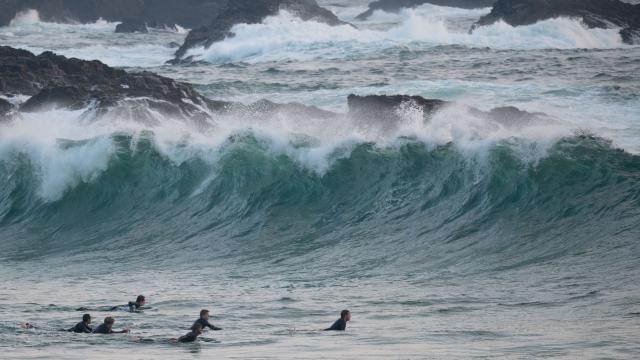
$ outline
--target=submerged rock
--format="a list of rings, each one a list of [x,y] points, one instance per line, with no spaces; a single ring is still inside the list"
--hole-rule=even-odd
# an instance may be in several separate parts
[[[512,106],[494,108],[488,112],[479,110],[475,108],[469,108],[469,113],[480,118],[497,123],[507,128],[519,128],[527,126],[549,124],[555,123],[555,121],[546,114],[539,112],[534,112],[534,113],[522,110]]]
[[[290,115],[294,115],[303,119],[324,119],[342,116],[339,114],[318,108],[314,106],[310,106],[298,103],[292,103],[282,104],[263,99],[248,105],[245,105],[237,103],[232,104],[225,109],[229,112],[237,114],[244,117],[261,118],[270,118],[281,115],[285,116]]]
[[[407,8],[413,8],[425,4],[432,4],[434,5],[470,9],[492,7],[496,0],[378,0],[369,4],[369,9],[355,17],[359,20],[365,20],[368,18],[377,10],[388,12],[398,12],[402,9]]]
[[[497,0],[490,14],[483,16],[472,27],[472,31],[479,26],[489,25],[501,20],[513,26],[529,25],[544,20],[560,17],[566,17],[579,19],[587,26],[591,28],[607,28],[618,27],[622,28],[621,37],[626,43],[634,43],[635,36],[640,28],[640,5],[634,5],[616,0],[557,0],[553,1],[543,0]]]

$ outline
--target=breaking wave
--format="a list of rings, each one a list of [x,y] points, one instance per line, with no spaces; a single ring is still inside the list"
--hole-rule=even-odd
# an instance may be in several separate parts
[[[527,26],[513,27],[503,22],[479,28],[469,35],[470,24],[482,13],[476,10],[431,11],[442,7],[424,5],[417,9],[403,10],[400,14],[374,15],[373,20],[381,22],[389,21],[391,25],[387,30],[379,30],[360,23],[358,28],[347,25],[333,27],[320,23],[302,20],[286,12],[266,19],[261,24],[240,24],[233,27],[232,36],[207,48],[193,48],[186,55],[214,63],[245,61],[250,62],[264,62],[291,59],[298,60],[346,58],[371,53],[398,46],[407,46],[413,49],[443,45],[462,45],[472,47],[488,47],[498,49],[539,49],[614,48],[623,46],[617,29],[587,29],[577,20],[563,18],[551,19]],[[459,15],[467,13],[468,22],[461,20]]]
[[[176,122],[153,128],[114,122],[81,124],[75,112],[36,113],[3,129],[0,146],[0,238],[0,252],[5,260],[93,252],[143,261],[207,261],[209,257],[267,262],[289,257],[307,262],[308,267],[328,265],[337,254],[348,252],[354,265],[375,262],[377,270],[401,267],[406,271],[429,268],[490,269],[519,266],[598,249],[606,260],[608,248],[627,248],[627,256],[637,256],[638,226],[640,219],[640,157],[612,147],[608,141],[588,135],[577,135],[565,129],[512,131],[474,119],[464,119],[460,109],[450,109],[436,115],[430,123],[417,125],[408,109],[406,122],[393,131],[304,121],[282,118],[250,124],[237,119],[208,133],[196,132]]]

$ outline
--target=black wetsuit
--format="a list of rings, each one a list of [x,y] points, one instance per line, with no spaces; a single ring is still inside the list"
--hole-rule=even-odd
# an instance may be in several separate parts
[[[334,322],[332,326],[329,328],[325,329],[325,331],[331,331],[335,330],[338,331],[342,331],[346,330],[346,326],[347,324],[346,320],[345,320],[341,318]]]
[[[113,332],[113,330],[108,328],[104,323],[100,325],[93,331],[93,333],[98,334],[112,334]]]
[[[192,330],[196,324],[200,324],[204,330],[205,327],[209,327],[210,329],[215,331],[222,330],[222,328],[217,327],[208,322],[210,321],[200,318],[199,319],[195,321],[191,328]]]
[[[79,322],[73,327],[67,330],[67,331],[77,333],[90,333],[92,332],[92,328],[90,326],[83,322]]]
[[[178,342],[185,343],[190,342],[194,342],[197,338],[199,335],[196,333],[192,331],[184,335],[179,338],[178,337]]]
[[[124,308],[128,307],[130,313],[131,312],[135,312],[139,310],[141,306],[136,302],[130,302],[126,305],[114,306],[109,310],[113,311],[117,311]]]

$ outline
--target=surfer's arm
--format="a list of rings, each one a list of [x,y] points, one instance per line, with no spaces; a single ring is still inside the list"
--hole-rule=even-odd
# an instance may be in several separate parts
[[[218,331],[223,329],[219,327],[217,327],[213,325],[209,322],[205,320],[203,325],[205,326],[203,327],[209,327],[211,330]]]

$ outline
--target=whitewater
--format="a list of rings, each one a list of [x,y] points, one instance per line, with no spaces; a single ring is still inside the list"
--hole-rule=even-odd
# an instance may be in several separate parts
[[[284,11],[257,24],[236,24],[232,38],[190,52],[197,64],[167,65],[187,34],[185,29],[153,29],[147,34],[114,34],[116,23],[62,24],[41,22],[36,11],[22,13],[0,32],[0,43],[38,53],[49,50],[70,57],[99,61],[130,71],[147,70],[191,84],[208,98],[248,104],[264,99],[280,103],[296,102],[333,112],[329,117],[284,110],[274,114],[218,114],[206,129],[159,113],[151,123],[121,111],[98,115],[94,108],[26,113],[14,122],[0,124],[0,350],[9,358],[176,358],[202,357],[280,359],[331,358],[395,359],[542,358],[636,358],[640,352],[640,286],[640,47],[622,44],[616,29],[588,29],[574,19],[557,18],[518,28],[500,22],[468,34],[471,24],[491,9],[464,10],[428,5],[395,13],[376,12],[368,21],[355,21],[367,1],[333,1],[322,4],[356,27],[305,22]],[[407,94],[452,101],[427,120],[416,104],[403,104],[393,122],[364,119],[348,114],[347,96]],[[132,334],[107,338],[54,331],[75,324],[83,314],[75,308],[122,304],[142,293],[153,308],[141,314],[116,313],[116,328],[132,328]],[[211,308],[214,322],[225,331],[205,333],[203,342],[186,346],[134,342],[137,337],[158,340],[183,335],[201,308]],[[542,122],[523,123],[494,121],[478,114],[505,105],[544,115]],[[330,325],[344,307],[354,314],[344,335],[317,331]],[[20,329],[23,322],[36,324],[36,329]],[[109,313],[94,313],[96,324]],[[7,100],[19,104],[27,99],[18,97]]]

